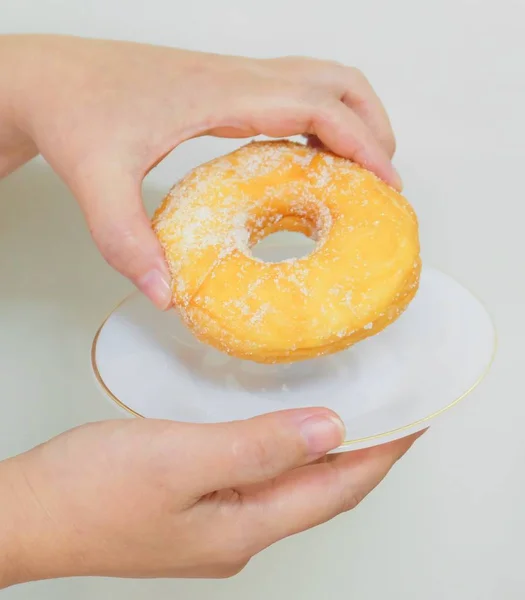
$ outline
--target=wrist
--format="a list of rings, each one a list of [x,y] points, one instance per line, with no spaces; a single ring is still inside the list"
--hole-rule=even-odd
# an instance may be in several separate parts
[[[15,459],[8,459],[0,463],[0,585],[0,590],[24,581],[24,562],[21,541],[22,530],[21,529],[20,508],[17,501],[19,495],[13,471],[13,463]]]
[[[60,521],[54,518],[54,511],[49,510],[45,492],[32,478],[32,451],[0,463],[0,590],[17,584],[72,575],[68,570],[70,563],[68,559],[66,527],[64,525],[64,515],[60,515]]]

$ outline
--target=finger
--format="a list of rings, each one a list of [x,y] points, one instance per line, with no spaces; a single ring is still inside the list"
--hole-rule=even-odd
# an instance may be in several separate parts
[[[75,181],[73,187],[87,221],[90,231],[97,246],[108,263],[123,275],[128,278],[161,309],[167,309],[171,302],[171,293],[170,278],[162,249],[153,231],[142,202],[140,182],[135,181],[124,169],[100,167],[90,173],[84,174],[81,181]]]
[[[345,69],[343,73],[345,90],[342,100],[367,126],[382,146],[389,157],[392,158],[395,152],[396,146],[396,140],[388,114],[382,102],[371,85],[363,74],[356,69]]]
[[[388,154],[369,128],[358,116],[343,103],[334,101],[329,107],[314,112],[311,119],[310,128],[306,133],[317,136],[324,145],[335,153],[350,159],[376,174],[380,178],[398,190],[402,190],[402,182],[390,159]]]
[[[275,412],[243,421],[209,425],[180,425],[171,433],[170,454],[181,456],[182,451],[191,466],[192,487],[199,497],[214,491],[268,481],[283,473],[317,459],[340,445],[344,437],[344,428],[339,418],[329,410],[322,408],[313,408]]]
[[[368,449],[327,456],[326,460],[300,468],[277,479],[269,486],[254,486],[243,491],[243,506],[246,510],[249,523],[245,526],[250,527],[256,522],[261,549],[281,539],[319,525],[356,506],[380,483],[394,465],[408,450],[421,434],[420,433],[386,444]]]
[[[288,101],[279,96],[266,101],[264,110],[254,113],[251,105],[241,103],[237,106],[238,120],[243,123],[251,123],[249,128],[242,128],[241,135],[263,135],[274,138],[304,135],[317,137],[325,146],[336,154],[352,160],[374,173],[393,187],[400,190],[402,186],[401,180],[393,166],[387,153],[365,123],[339,99],[334,98],[319,103]],[[223,135],[230,131],[221,129]]]

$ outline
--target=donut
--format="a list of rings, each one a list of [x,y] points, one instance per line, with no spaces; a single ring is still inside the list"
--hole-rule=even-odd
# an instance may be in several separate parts
[[[414,210],[404,197],[366,169],[323,148],[314,148],[288,139],[252,142],[195,168],[172,187],[155,212],[152,221],[153,229],[162,246],[172,278],[173,306],[197,339],[231,356],[260,363],[291,363],[338,352],[381,331],[400,316],[417,293],[421,268],[418,222]],[[252,248],[267,235],[284,230],[303,233],[317,243],[307,256],[275,262],[264,262],[253,255]]]

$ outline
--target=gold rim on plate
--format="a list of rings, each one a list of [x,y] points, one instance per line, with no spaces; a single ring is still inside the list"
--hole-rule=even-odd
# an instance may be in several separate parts
[[[419,426],[432,420],[451,409],[474,391],[489,372],[494,362],[497,353],[498,341],[497,331],[494,320],[482,301],[466,287],[451,276],[447,274],[445,275],[469,292],[484,308],[491,322],[494,335],[492,355],[489,362],[484,370],[472,386],[457,398],[442,408],[418,420],[403,426],[384,432],[365,437],[348,440],[343,441],[338,448],[346,447],[357,444],[364,443],[390,437],[399,433],[413,429],[417,429]],[[141,293],[138,291],[134,291],[118,303],[113,309],[104,319],[97,330],[92,343],[91,350],[91,364],[96,379],[103,390],[112,401],[119,407],[135,417],[142,418],[148,418],[128,406],[113,393],[106,384],[103,379],[98,368],[96,358],[97,343],[101,332],[104,326],[112,315],[131,298]],[[435,269],[441,273],[445,274],[441,270]]]

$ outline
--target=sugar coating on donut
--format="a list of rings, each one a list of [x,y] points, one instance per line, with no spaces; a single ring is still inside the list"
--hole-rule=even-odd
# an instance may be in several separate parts
[[[365,170],[324,150],[290,142],[253,142],[228,155],[199,166],[174,186],[154,216],[153,227],[163,246],[172,275],[174,301],[182,317],[198,338],[230,354],[262,362],[282,362],[302,359],[337,351],[378,332],[402,313],[417,291],[420,267],[417,220],[409,204],[403,197]],[[316,241],[316,248],[307,256],[268,264],[253,256],[251,248],[265,236],[282,229],[302,232]]]

